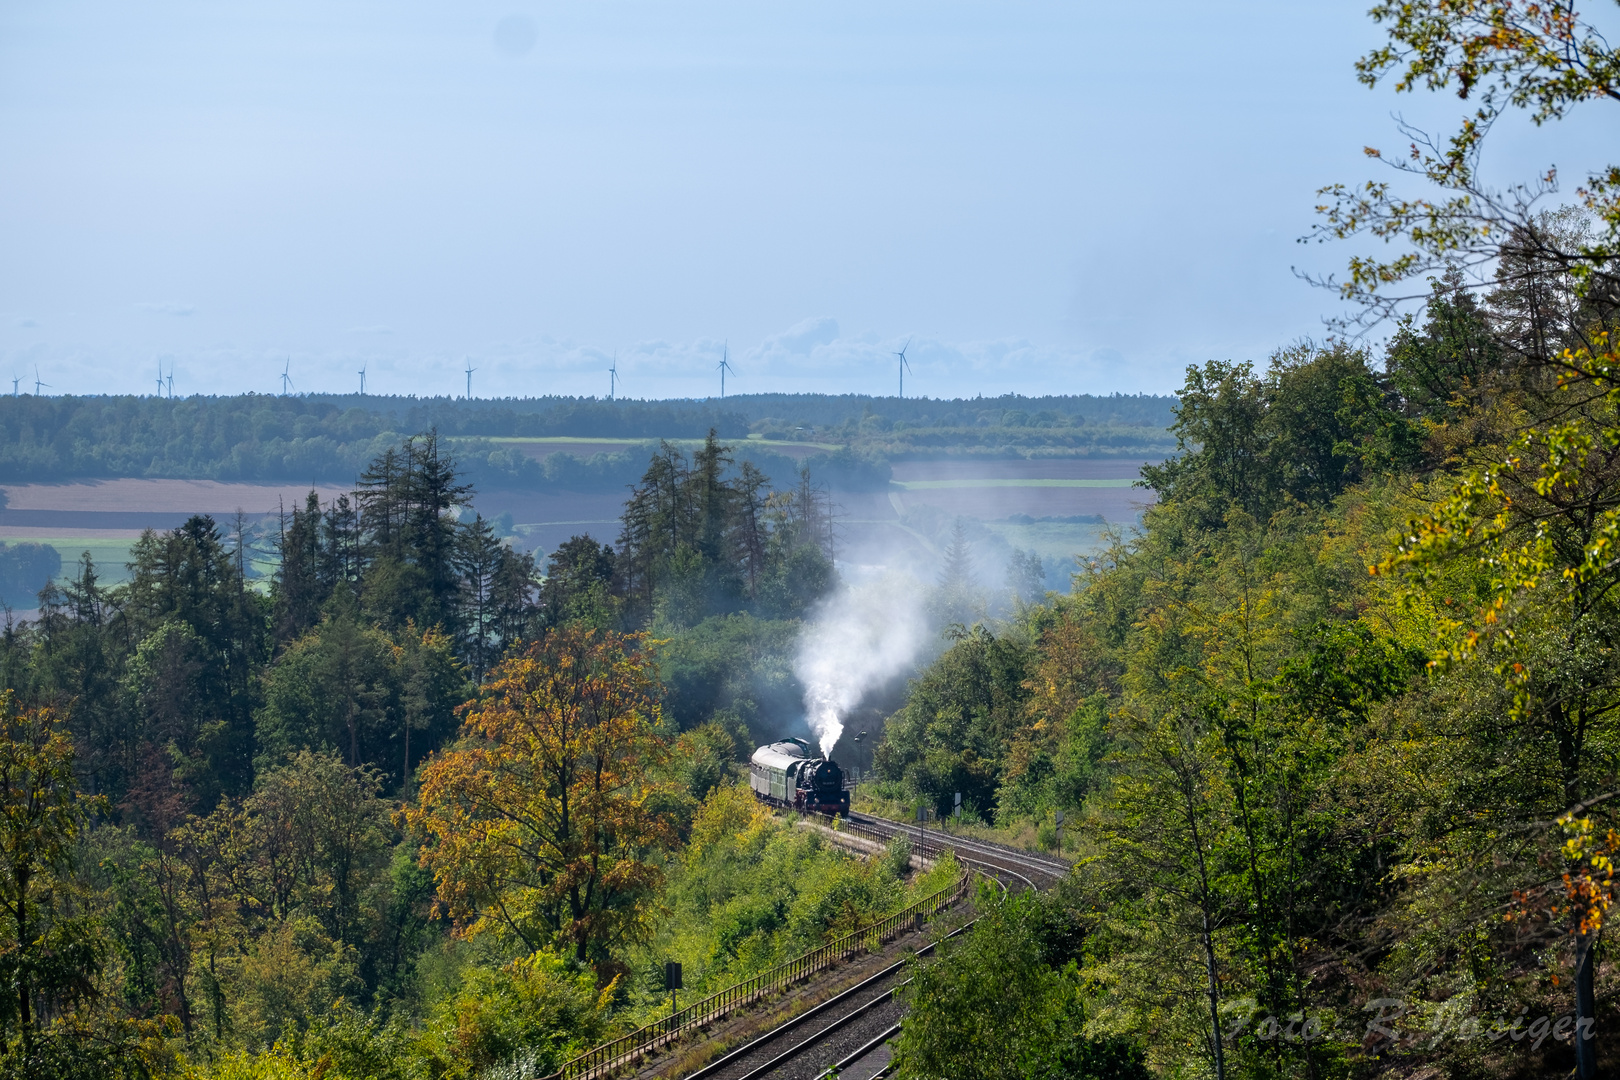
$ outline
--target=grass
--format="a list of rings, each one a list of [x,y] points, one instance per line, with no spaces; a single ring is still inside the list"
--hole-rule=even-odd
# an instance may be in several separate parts
[[[984,521],[983,527],[1001,538],[1013,547],[1033,551],[1041,557],[1046,564],[1072,568],[1076,555],[1089,555],[1103,549],[1106,544],[1105,533],[1111,526],[1103,524],[1052,522],[1021,523],[1002,521]]]
[[[5,543],[35,543],[46,544],[56,549],[62,560],[62,569],[55,579],[60,585],[74,577],[81,554],[88,551],[95,565],[98,579],[106,586],[121,583],[129,579],[126,567],[135,539],[105,539],[90,537],[50,538],[46,537],[5,539]]]
[[[54,538],[48,537],[8,538],[0,537],[0,541],[7,543],[35,543],[46,544],[56,549],[62,560],[62,568],[53,580],[59,585],[63,585],[77,577],[79,560],[83,553],[88,552],[94,564],[98,581],[104,588],[125,583],[130,577],[127,566],[135,539],[83,537]],[[258,583],[277,569],[278,563],[274,559],[253,558],[251,575],[257,571],[258,578],[250,582],[250,586],[259,587]]]

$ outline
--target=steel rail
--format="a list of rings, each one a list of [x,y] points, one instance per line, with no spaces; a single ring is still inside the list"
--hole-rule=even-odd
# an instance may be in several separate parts
[[[843,821],[823,815],[816,815],[825,818],[833,830],[876,842],[905,836],[920,856],[929,857],[950,850],[953,854],[972,855],[977,859],[963,857],[959,861],[984,865],[1012,872],[1032,887],[1036,887],[1029,878],[1005,866],[1007,862],[1045,877],[1061,880],[1069,872],[1070,867],[1016,852],[998,846],[963,840],[941,833],[914,832],[910,827],[881,818],[847,819]]]
[[[880,995],[848,1013],[814,1034],[811,1038],[790,1047],[770,1060],[742,1075],[736,1080],[758,1080],[789,1060],[819,1044],[829,1035],[864,1015],[874,1007],[891,1003],[895,991],[910,983],[909,979],[894,987],[889,993]]]
[[[903,836],[927,846],[972,851],[989,858],[1005,859],[1047,875],[1057,877],[1065,876],[1071,868],[1068,864],[1002,845],[959,836],[943,831],[930,831],[915,825],[867,815],[851,815],[847,820],[849,825],[888,837]]]
[[[717,1060],[688,1075],[686,1080],[702,1080],[719,1072],[742,1058],[763,1047],[817,1013],[842,1001],[858,991],[904,967],[907,961],[901,961],[816,1007],[751,1040]],[[888,992],[878,995],[762,1064],[741,1075],[735,1080],[758,1080],[793,1058],[818,1045],[828,1036],[882,1004],[892,1001],[896,992],[912,980],[906,979]],[[835,1066],[835,1071],[864,1056],[899,1031],[897,1023],[858,1053]],[[1037,888],[1028,877],[1009,868],[980,863],[995,874],[1008,874],[1021,880],[1032,890]],[[975,918],[945,935],[940,941],[948,940],[969,930],[979,919]],[[915,954],[920,956],[933,950],[935,943],[931,943]],[[993,874],[993,878],[1006,894],[1008,885]],[[962,859],[964,863],[974,864],[978,860]]]
[[[605,1073],[692,1028],[710,1023],[769,992],[802,979],[867,946],[852,947],[847,943],[873,935],[879,943],[906,920],[936,914],[963,896],[968,883],[965,874],[955,887],[949,887],[868,928],[717,993],[669,1017],[594,1048],[568,1062],[548,1080],[582,1080]],[[926,857],[960,849],[962,864],[983,866],[995,876],[1006,874],[1019,879],[1032,889],[1039,888],[1031,878],[1004,864],[1009,861],[1040,876],[1059,878],[1068,872],[1068,866],[1033,857],[996,845],[954,837],[942,832],[918,838],[918,854]],[[912,836],[905,824],[863,815],[859,821],[847,817],[841,830],[837,818],[832,819],[833,830],[858,835],[864,832],[871,841],[887,841],[897,835]]]
[[[874,1051],[895,1035],[899,1033],[901,1025],[897,1023],[833,1065],[822,1075],[835,1077],[842,1071]]]
[[[889,967],[807,1011],[794,1017],[687,1076],[686,1080],[699,1080],[732,1064],[735,1060],[783,1035],[821,1012],[838,1004],[877,981],[888,977],[903,967],[906,962],[902,961]],[[884,1000],[881,996],[873,1000]]]
[[[990,841],[958,836],[942,830],[932,832],[920,826],[867,814],[852,814],[847,819],[854,824],[889,830],[891,834],[920,838],[925,844],[931,841],[937,846],[943,845],[973,850],[985,855],[1010,859],[1042,873],[1061,878],[1071,872],[1071,865],[1058,860]]]
[[[934,915],[964,897],[970,878],[965,872],[956,882],[869,926],[726,988],[665,1018],[591,1049],[565,1063],[562,1068],[545,1080],[586,1080],[606,1074],[691,1029],[712,1023],[765,996],[816,974],[855,955],[880,948],[886,940],[903,932],[902,927]]]
[[[722,1057],[687,1076],[686,1080],[698,1080],[721,1070],[743,1056],[767,1044],[823,1011],[840,1003],[876,982],[890,976],[904,967],[908,961],[902,960],[869,977],[856,985],[746,1043]],[[772,1066],[813,1044],[815,1040],[848,1020],[892,996],[892,990],[889,995],[880,995],[816,1034],[812,1039],[772,1061]],[[972,925],[972,921],[946,934],[943,941],[963,932]],[[931,951],[936,943],[931,943],[918,951],[917,956]],[[759,1069],[746,1075],[755,1076]]]

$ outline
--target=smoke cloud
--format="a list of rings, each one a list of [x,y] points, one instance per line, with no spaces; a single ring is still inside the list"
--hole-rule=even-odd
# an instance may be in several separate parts
[[[914,579],[888,575],[870,583],[842,588],[818,605],[813,622],[801,636],[794,670],[805,690],[808,724],[818,740],[823,756],[829,755],[844,728],[844,718],[870,692],[911,666],[929,637],[921,602],[922,590]]]

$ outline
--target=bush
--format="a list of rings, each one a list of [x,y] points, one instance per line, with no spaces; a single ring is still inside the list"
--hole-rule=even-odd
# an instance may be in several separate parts
[[[432,1074],[450,1080],[480,1076],[492,1068],[521,1066],[535,1070],[533,1075],[550,1075],[573,1054],[600,1041],[606,1032],[606,1014],[615,988],[611,986],[598,993],[592,973],[574,967],[554,952],[541,951],[514,961],[499,969],[473,968],[457,993],[439,1002],[433,1011],[424,1040]]]
[[[903,881],[908,875],[913,848],[910,837],[903,833],[899,833],[890,840],[883,858],[882,865],[888,874]]]
[[[1124,1039],[1088,1039],[1084,1033],[1086,1013],[1080,975],[1074,961],[1055,954],[1072,951],[1066,920],[1055,901],[1031,892],[1005,897],[987,883],[979,896],[980,918],[964,941],[941,941],[936,963],[910,962],[912,980],[907,994],[912,1010],[898,1038],[895,1075],[901,1080],[1051,1080],[1061,1077],[1083,1077],[1098,1080],[1147,1080],[1142,1050]]]

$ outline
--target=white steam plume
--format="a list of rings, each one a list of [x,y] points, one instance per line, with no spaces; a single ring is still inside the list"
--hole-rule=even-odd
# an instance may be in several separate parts
[[[817,606],[813,622],[801,635],[794,670],[805,689],[809,725],[818,739],[823,756],[828,756],[844,729],[844,718],[870,692],[909,667],[928,636],[920,602],[921,590],[915,581],[892,575],[866,585],[843,588]]]

